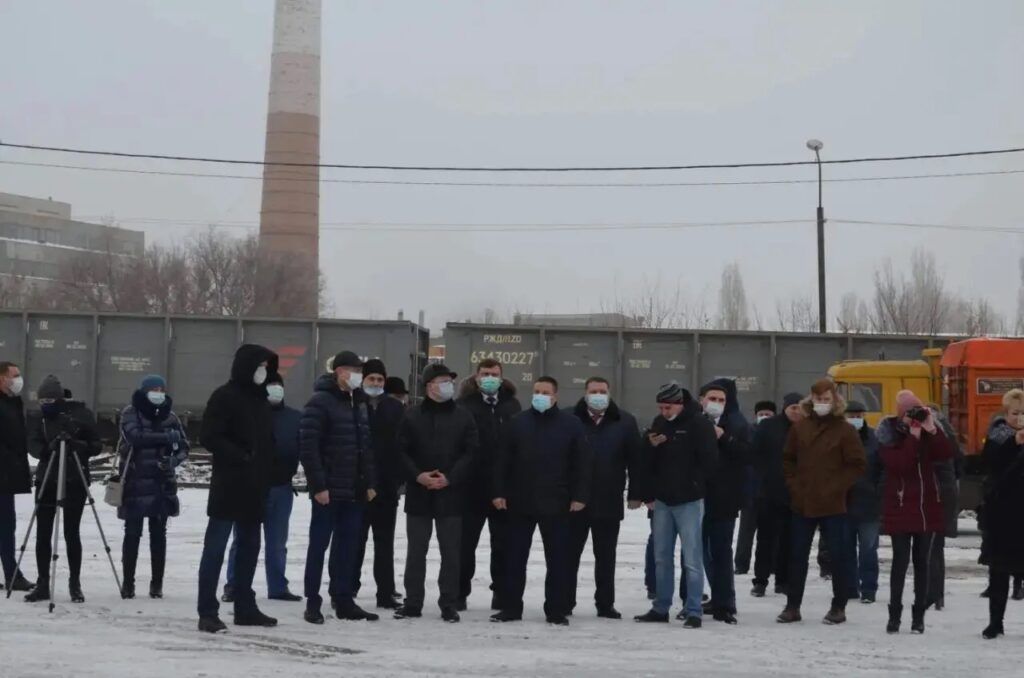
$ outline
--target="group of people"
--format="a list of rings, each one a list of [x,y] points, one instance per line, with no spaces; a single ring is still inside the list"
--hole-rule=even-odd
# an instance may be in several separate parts
[[[807,396],[788,394],[779,413],[772,402],[757,403],[753,426],[742,413],[734,380],[715,379],[694,395],[673,381],[655,395],[658,414],[642,432],[636,418],[617,405],[607,379],[591,377],[579,402],[559,404],[559,383],[549,376],[535,381],[526,411],[498,361],[483,360],[457,390],[457,375],[441,363],[427,366],[422,376],[424,399],[411,406],[403,380],[388,376],[384,363],[338,352],[301,411],[287,405],[276,354],[263,346],[243,345],[236,352],[228,382],[212,393],[204,413],[199,441],[212,455],[207,526],[198,577],[199,630],[221,633],[220,602],[232,603],[236,626],[276,626],[259,608],[252,588],[263,536],[268,598],[305,603],[304,620],[323,625],[322,579],[326,560],[330,606],[339,619],[375,621],[379,616],[356,605],[367,542],[372,532],[376,605],[403,620],[423,616],[427,556],[435,530],[440,557],[438,607],[445,622],[457,623],[471,596],[481,532],[489,528],[492,622],[522,620],[527,563],[535,531],[540,530],[546,565],[544,613],[549,624],[567,625],[576,608],[577,574],[588,539],[594,551],[595,609],[601,618],[621,619],[615,604],[616,551],[624,509],[647,509],[651,525],[646,579],[652,606],[637,622],[668,623],[676,588],[675,566],[678,543],[683,626],[700,629],[705,614],[724,624],[737,624],[736,574],[746,572],[754,555],[753,597],[764,597],[773,575],[776,592],[787,596],[779,623],[799,623],[814,535],[830,569],[833,596],[824,622],[843,624],[848,600],[876,601],[879,534],[889,535],[893,551],[887,632],[900,632],[906,574],[914,566],[911,630],[923,634],[925,609],[944,606],[943,537],[955,536],[958,445],[940,413],[906,390],[897,395],[897,412],[871,430],[861,403],[845,403],[832,380],[816,381]],[[88,460],[102,451],[93,414],[50,375],[37,388],[40,411],[26,413],[20,397],[24,384],[17,364],[0,362],[0,548],[7,589],[26,591],[27,602],[49,600],[52,531],[58,482],[49,462],[64,440],[71,454],[62,507],[71,599],[83,603],[79,525],[88,495]],[[144,525],[148,523],[152,570],[148,595],[162,598],[168,518],[179,514],[175,470],[189,455],[189,442],[162,377],[144,378],[120,417],[117,468],[122,491],[117,514],[124,521],[122,597],[136,596],[136,566]],[[1000,636],[1012,577],[1024,571],[1024,392],[1016,389],[1004,397],[1004,412],[992,422],[984,454],[990,468],[979,522],[985,537],[980,561],[989,566],[990,623],[983,636]],[[302,597],[291,591],[285,574],[294,477],[302,464],[312,507]],[[32,492],[28,455],[38,459],[34,482],[37,502],[36,583],[18,571],[14,555],[14,494]],[[396,586],[394,544],[399,498],[404,486],[407,546],[402,598]],[[217,597],[226,555],[228,583]]]

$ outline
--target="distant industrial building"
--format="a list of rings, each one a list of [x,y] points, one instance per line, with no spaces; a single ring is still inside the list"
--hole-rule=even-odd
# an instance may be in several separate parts
[[[60,280],[62,265],[73,257],[85,253],[106,254],[111,253],[121,256],[141,256],[145,250],[145,233],[138,231],[73,220],[69,203],[4,193],[0,193],[0,275],[20,277],[35,284]]]
[[[594,314],[516,314],[513,319],[513,325],[548,327],[590,327],[613,328],[626,328],[641,327],[642,319],[633,317],[618,313],[596,313]]]

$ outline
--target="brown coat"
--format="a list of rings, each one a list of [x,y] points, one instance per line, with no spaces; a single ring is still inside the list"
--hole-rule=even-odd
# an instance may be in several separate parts
[[[814,415],[810,399],[805,399],[801,404],[807,417],[791,427],[784,450],[783,461],[783,472],[791,497],[791,506],[794,513],[809,518],[846,514],[848,491],[862,475],[866,467],[866,455],[856,430],[844,419],[845,402],[838,397],[831,414],[823,418]]]

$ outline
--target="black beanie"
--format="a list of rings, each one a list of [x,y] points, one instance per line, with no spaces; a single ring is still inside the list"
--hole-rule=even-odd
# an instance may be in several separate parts
[[[387,379],[387,374],[385,366],[381,360],[375,358],[366,361],[364,364],[362,373],[364,378],[371,374],[377,374]]]
[[[37,399],[42,400],[47,399],[57,401],[65,399],[65,392],[61,383],[57,377],[53,375],[48,375],[43,380],[37,390]]]
[[[795,391],[784,396],[783,403],[783,408],[785,409],[793,405],[799,404],[803,400],[803,396]]]
[[[767,410],[773,413],[777,413],[777,408],[774,402],[769,400],[760,401],[755,404],[754,413]]]

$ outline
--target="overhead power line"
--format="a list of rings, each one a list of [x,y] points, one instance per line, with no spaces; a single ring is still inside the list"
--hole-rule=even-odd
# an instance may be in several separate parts
[[[63,147],[8,143],[0,141],[0,147],[83,155],[220,164],[284,167],[326,168],[363,170],[475,172],[586,172],[653,171],[708,169],[736,169],[766,167],[785,167],[815,165],[819,162],[812,160],[769,162],[718,163],[663,165],[613,166],[513,167],[491,166],[440,166],[276,162],[194,156],[185,156]],[[920,160],[1011,154],[1024,152],[1024,147],[910,155],[866,157],[824,160],[820,163],[829,165]]]
[[[317,182],[323,184],[380,185],[436,186],[447,187],[546,188],[657,188],[779,185],[811,184],[816,183],[816,179],[744,180],[732,181],[656,182],[562,182],[555,183],[535,182],[474,182],[452,181],[384,180],[325,178],[315,179],[277,177],[274,181]],[[108,173],[218,179],[262,181],[263,176],[121,168],[24,161],[0,160],[0,165],[47,168]],[[1024,174],[1024,169],[973,171],[923,174],[852,177],[824,179],[823,183],[848,183],[1007,175]]]

